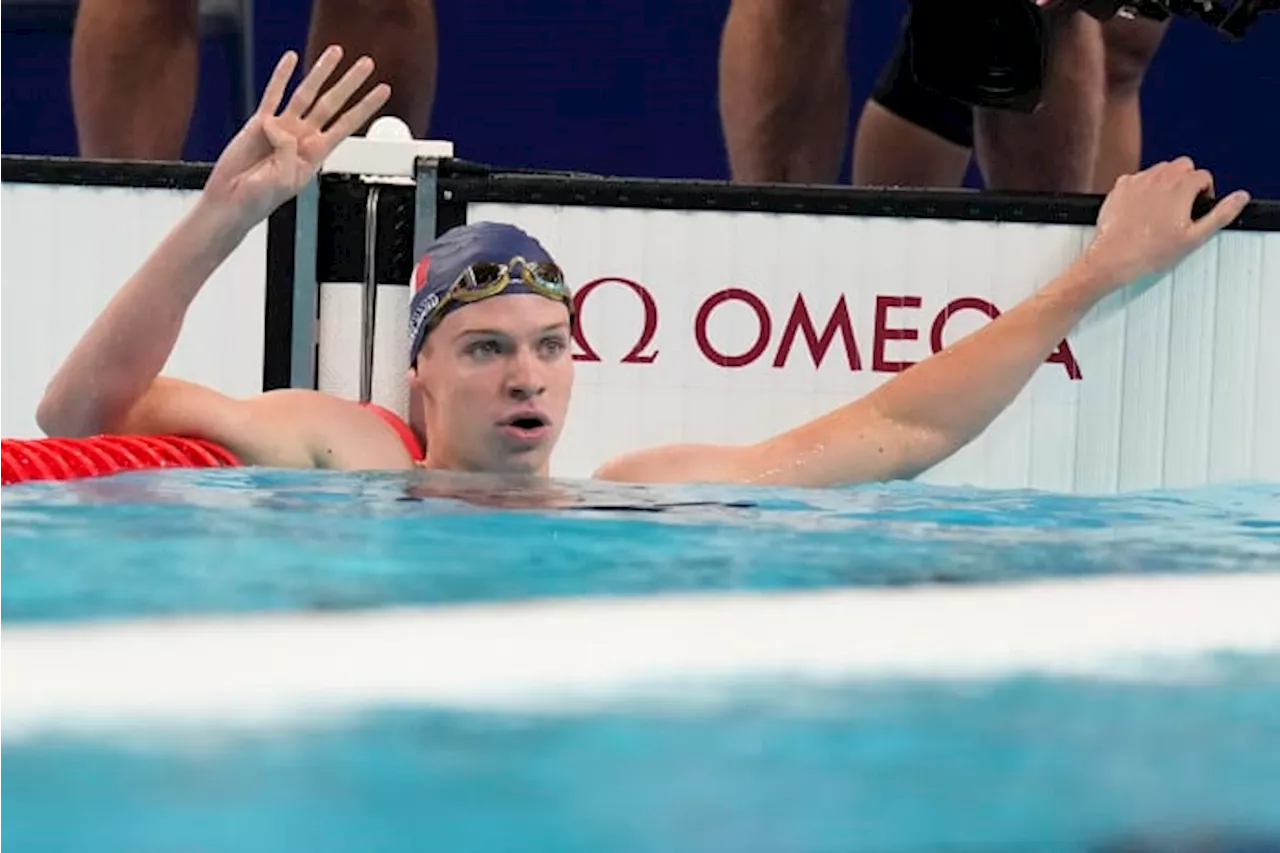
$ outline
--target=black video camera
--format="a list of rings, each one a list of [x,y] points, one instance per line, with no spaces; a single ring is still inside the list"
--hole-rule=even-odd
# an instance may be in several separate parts
[[[1265,13],[1280,10],[1280,0],[1234,0],[1234,5],[1225,5],[1215,0],[1052,0],[1042,7],[1031,0],[911,0],[907,30],[912,65],[911,72],[920,85],[971,106],[1032,112],[1040,105],[1042,83],[1052,48],[1051,17],[1079,10],[1103,22],[1115,16],[1164,20],[1174,15],[1201,20],[1236,41]]]

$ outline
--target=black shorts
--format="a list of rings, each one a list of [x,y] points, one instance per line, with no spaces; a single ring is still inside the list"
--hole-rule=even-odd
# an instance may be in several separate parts
[[[894,53],[882,71],[870,98],[901,118],[925,129],[962,147],[973,148],[973,115],[972,106],[949,98],[919,85],[911,72],[910,44],[907,38],[907,25],[908,17],[904,17]]]

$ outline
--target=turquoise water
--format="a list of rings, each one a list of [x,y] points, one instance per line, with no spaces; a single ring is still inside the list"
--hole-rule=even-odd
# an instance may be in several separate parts
[[[390,710],[325,725],[219,735],[139,735],[111,742],[61,739],[6,747],[3,762],[5,838],[13,850],[108,851],[211,850],[403,851],[418,850],[640,851],[1091,851],[1139,837],[1164,841],[1213,836],[1220,846],[1162,849],[1258,851],[1280,849],[1280,667],[1270,667],[1227,676],[1212,689],[1021,679],[956,688],[924,685],[820,691],[775,686],[706,710],[629,709],[578,715],[469,714]]]
[[[1153,673],[1138,681],[1038,676],[874,684],[719,683],[692,697],[653,696],[595,708],[473,713],[404,706],[258,727],[134,728],[107,734],[6,737],[3,750],[4,840],[15,850],[102,851],[234,850],[831,851],[1280,851],[1280,658],[1214,660],[1192,681]],[[126,475],[103,480],[6,488],[3,493],[3,618],[7,629],[22,624],[257,610],[344,609],[551,597],[1006,582],[1025,578],[1280,571],[1280,484],[1248,484],[1100,499],[899,484],[822,492],[556,485],[544,487],[407,475],[221,471]]]
[[[395,474],[346,475],[309,472],[179,471],[67,483],[31,484],[3,490],[4,621],[287,609],[345,609],[393,604],[492,601],[571,595],[639,595],[667,591],[761,590],[1004,581],[1025,578],[1161,572],[1237,572],[1280,568],[1280,483],[1096,498],[894,484],[821,491],[559,484],[547,487],[514,486],[499,480]]]

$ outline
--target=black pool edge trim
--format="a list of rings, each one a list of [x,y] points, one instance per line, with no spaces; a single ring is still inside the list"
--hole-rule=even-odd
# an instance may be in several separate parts
[[[439,203],[451,206],[481,202],[634,208],[657,210],[796,213],[1044,224],[1093,225],[1103,198],[1094,194],[994,193],[965,190],[876,189],[818,185],[734,184],[726,181],[634,178],[536,170],[507,170],[455,159],[439,163]],[[0,157],[0,178],[6,183],[67,184],[86,186],[183,189],[202,189],[213,167],[207,163],[126,161],[98,161],[72,158],[7,155]],[[1234,230],[1280,231],[1280,200],[1254,200],[1230,227]]]
[[[461,161],[446,161],[440,165],[439,196],[440,204],[498,203],[633,208],[657,210],[792,213],[1045,224],[1094,225],[1103,200],[1102,195],[1019,192],[989,192],[964,189],[927,190],[815,185],[735,184],[723,181],[606,177],[578,173],[510,172]],[[1254,199],[1230,227],[1234,230],[1280,231],[1280,201]],[[1197,204],[1199,214],[1208,204]]]
[[[126,188],[199,190],[203,188],[212,169],[212,164],[201,163],[151,161],[104,161],[75,158],[4,155],[0,160],[0,179],[3,183],[58,184],[98,187],[122,187]]]

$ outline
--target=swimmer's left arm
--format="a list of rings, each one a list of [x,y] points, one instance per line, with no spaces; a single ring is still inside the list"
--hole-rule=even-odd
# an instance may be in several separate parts
[[[1232,193],[1197,221],[1191,218],[1192,203],[1200,193],[1212,190],[1212,176],[1183,158],[1122,179],[1103,204],[1092,244],[1065,272],[1034,295],[949,348],[911,367],[863,398],[759,444],[740,447],[680,445],[643,451],[613,460],[596,473],[600,478],[639,481],[694,481],[819,486],[914,477],[936,465],[977,437],[1014,399],[1051,352],[1099,299],[1135,280],[1169,268],[1236,218],[1249,200],[1246,193]]]
[[[1105,292],[1116,286],[1109,273],[1082,259],[1036,294],[950,347],[900,373],[864,397],[764,443],[758,452],[762,469],[752,477],[762,482],[817,486],[875,480],[909,479],[923,473],[975,439],[1014,399],[1061,341]]]
[[[866,396],[761,443],[744,446],[673,445],[622,457],[597,472],[599,478],[650,481],[695,481],[807,486],[827,486],[853,482],[908,478],[923,472],[975,438],[1012,400],[1061,339],[1087,311],[1106,286],[1105,276],[1080,262],[1037,294],[951,347],[901,373]]]

